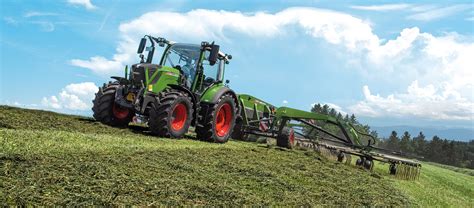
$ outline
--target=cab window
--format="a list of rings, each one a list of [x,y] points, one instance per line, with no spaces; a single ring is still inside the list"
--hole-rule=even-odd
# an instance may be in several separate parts
[[[204,78],[204,85],[207,86],[211,85],[213,83],[217,80],[218,76],[220,61],[219,59],[212,67],[210,64],[208,60],[209,54],[210,56],[210,51],[205,51],[204,53],[204,57],[202,62]]]

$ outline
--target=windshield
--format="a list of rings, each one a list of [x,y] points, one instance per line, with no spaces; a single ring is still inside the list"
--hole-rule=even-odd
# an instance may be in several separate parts
[[[197,65],[200,53],[200,46],[192,44],[173,44],[167,52],[165,59],[163,61],[163,65],[179,69],[181,69],[183,73],[187,80],[186,85],[191,86],[192,82],[195,77]]]
[[[184,71],[183,67],[192,68],[196,69],[195,65],[196,65],[199,58],[200,52],[200,48],[198,45],[182,44],[176,44],[172,46],[171,46],[167,53],[167,55],[164,61],[163,65],[175,68],[180,68]]]

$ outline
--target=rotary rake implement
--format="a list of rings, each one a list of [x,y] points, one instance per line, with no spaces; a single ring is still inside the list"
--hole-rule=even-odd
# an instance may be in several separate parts
[[[251,135],[270,138],[275,138],[277,146],[290,149],[297,147],[314,150],[333,158],[340,162],[352,163],[352,157],[356,157],[355,164],[356,165],[371,171],[374,169],[375,161],[383,163],[389,164],[389,168],[388,173],[400,179],[414,180],[419,177],[421,169],[421,164],[412,160],[401,158],[401,153],[381,148],[374,146],[376,141],[374,137],[359,131],[355,127],[350,124],[327,115],[299,110],[286,107],[276,107],[264,101],[249,95],[239,94],[240,113],[237,118],[232,137],[239,140],[250,140]]]

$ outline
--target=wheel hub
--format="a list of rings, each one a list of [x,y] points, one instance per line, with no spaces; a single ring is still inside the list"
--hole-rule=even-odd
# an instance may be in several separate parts
[[[229,103],[225,103],[220,107],[218,111],[216,120],[215,124],[215,128],[217,136],[222,137],[224,137],[229,132],[231,124],[232,118],[232,109]]]
[[[112,111],[115,117],[119,119],[125,119],[129,114],[129,109],[125,108],[124,108],[120,106],[115,103],[114,102],[112,109]]]
[[[187,109],[185,104],[181,103],[180,103],[178,104],[177,104],[173,111],[172,117],[171,126],[173,130],[178,131],[182,129],[183,128],[187,118]]]

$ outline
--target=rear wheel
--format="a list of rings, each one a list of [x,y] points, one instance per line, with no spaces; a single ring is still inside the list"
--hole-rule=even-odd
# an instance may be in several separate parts
[[[277,141],[277,146],[286,148],[291,149],[292,149],[295,143],[294,129],[288,127],[284,127],[279,135],[278,134]]]
[[[210,104],[209,106],[202,108],[200,114],[202,118],[202,121],[200,125],[197,125],[196,130],[197,138],[201,140],[210,141],[212,142],[223,143],[227,142],[232,133],[235,124],[236,116],[236,107],[234,98],[230,94],[226,94],[220,98],[216,104]]]
[[[119,86],[118,84],[112,83],[111,84],[100,87],[98,93],[97,92],[95,98],[93,101],[93,117],[98,121],[107,125],[115,126],[120,127],[124,127],[128,125],[131,121],[134,115],[134,111],[130,109],[122,107],[115,103],[115,96],[116,90]]]
[[[160,94],[158,98],[161,103],[157,106],[152,105],[149,111],[149,115],[150,117],[148,122],[150,130],[154,135],[165,137],[179,138],[183,136],[188,130],[193,116],[193,107],[191,99],[187,94],[179,91],[173,90],[166,90]]]

